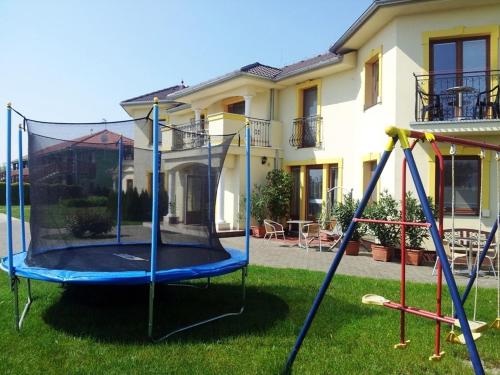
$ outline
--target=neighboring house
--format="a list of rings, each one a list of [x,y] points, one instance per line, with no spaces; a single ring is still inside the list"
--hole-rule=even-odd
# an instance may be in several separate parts
[[[123,161],[122,186],[124,190],[133,186],[134,172],[133,168],[134,152],[134,140],[105,129],[94,133],[66,141],[52,140],[52,144],[46,146],[36,151],[33,155],[35,159],[31,163],[33,176],[40,175],[35,179],[41,183],[53,184],[78,185],[90,192],[103,186],[113,186],[116,190],[117,184],[117,158],[118,142],[122,137],[123,153]]]
[[[19,179],[19,172],[21,168],[22,170],[24,183],[29,183],[29,178],[28,157],[24,155],[22,162],[22,169],[18,160],[18,159],[11,161],[11,183],[18,183]],[[6,174],[6,166],[4,165],[0,167],[0,182],[5,182]]]
[[[332,186],[354,191],[355,197],[361,197],[376,166],[387,140],[384,129],[391,125],[423,131],[435,132],[498,144],[500,140],[500,111],[498,106],[499,64],[500,2],[491,0],[376,0],[324,54],[280,68],[254,63],[230,73],[190,87],[179,85],[124,101],[120,104],[132,118],[144,117],[151,108],[153,96],[159,97],[161,118],[167,124],[191,131],[215,134],[237,132],[242,135],[233,142],[221,178],[217,200],[217,221],[220,229],[237,228],[240,197],[243,193],[244,161],[242,129],[246,117],[251,120],[252,143],[252,183],[262,183],[267,172],[273,168],[287,168],[294,178],[294,195],[290,213],[295,218],[316,219],[327,199],[341,200],[341,193],[327,193]],[[457,225],[476,226],[482,182],[484,224],[491,225],[494,219],[497,186],[495,179],[495,155],[487,151],[482,172],[478,150],[458,146],[456,160],[456,203]],[[428,144],[417,144],[415,155],[428,195],[436,199],[436,160]],[[401,193],[401,168],[402,154],[398,148],[387,165],[372,199],[376,199],[383,188],[399,197]],[[450,213],[451,187],[449,145],[443,144],[440,149],[446,157],[445,208]],[[189,143],[190,139],[178,139],[165,130],[162,141],[163,150],[178,149]],[[136,132],[135,146],[148,147],[151,142],[151,130],[141,129]],[[141,176],[136,167],[136,184],[147,184],[150,169]],[[171,171],[162,184],[175,179],[175,173]],[[180,219],[186,216],[186,209],[178,205]]]

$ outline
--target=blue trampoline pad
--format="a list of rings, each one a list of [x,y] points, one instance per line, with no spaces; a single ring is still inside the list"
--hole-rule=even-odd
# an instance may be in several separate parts
[[[150,266],[150,244],[134,244],[128,245],[84,246],[66,249],[49,250],[32,258],[27,259],[27,253],[19,253],[14,255],[13,264],[16,276],[45,281],[73,284],[142,284],[149,283],[151,279]],[[248,265],[248,261],[244,252],[234,249],[225,249],[224,254],[209,248],[181,245],[164,245],[159,248],[156,278],[156,282],[171,282],[222,275],[233,272]],[[8,271],[8,257],[3,257],[0,266],[3,270]]]

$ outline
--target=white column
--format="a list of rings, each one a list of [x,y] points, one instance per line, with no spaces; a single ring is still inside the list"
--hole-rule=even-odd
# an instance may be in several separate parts
[[[250,116],[251,110],[251,103],[253,96],[249,95],[245,96],[244,95],[245,107],[245,116],[248,117],[252,117]]]
[[[199,123],[199,122],[201,119],[201,112],[202,110],[198,108],[196,108],[194,109],[195,119],[195,123]]]
[[[224,219],[224,188],[225,190],[224,181],[224,174],[222,168],[221,173],[219,179],[219,183],[217,193],[216,222],[218,231],[231,229],[229,225]]]
[[[173,212],[172,205],[170,204],[174,199],[176,202],[175,191],[175,172],[173,171],[169,171],[168,174],[168,197],[169,201],[167,218],[174,217],[176,216],[176,212]]]

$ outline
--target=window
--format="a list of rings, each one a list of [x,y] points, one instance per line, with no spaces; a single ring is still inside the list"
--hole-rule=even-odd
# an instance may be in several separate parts
[[[317,165],[307,167],[306,184],[307,189],[306,196],[306,216],[307,220],[311,220],[316,221],[319,217],[321,213],[322,205],[322,197],[323,175],[323,170],[322,165]]]
[[[301,188],[300,179],[300,167],[291,167],[292,185],[292,196],[291,201],[290,214],[292,219],[300,219],[300,186]]]
[[[227,105],[227,112],[230,113],[244,115],[245,113],[245,102],[243,101],[237,101],[239,102],[232,103]]]
[[[363,191],[366,191],[368,187],[370,181],[376,169],[377,165],[377,161],[375,160],[370,160],[363,162]],[[376,190],[375,188],[368,202],[372,202],[376,201]]]
[[[316,116],[318,114],[317,109],[317,95],[318,91],[317,86],[315,86],[303,90],[302,93],[303,101],[302,99],[303,104],[302,109],[302,117],[307,118]]]
[[[479,156],[455,156],[455,214],[470,215],[478,214],[479,210],[479,199],[481,178],[480,167],[481,162]],[[450,156],[444,156],[444,207],[445,213],[451,214],[452,200],[452,162]],[[436,168],[436,190],[435,194],[437,206],[439,203],[439,168]],[[435,165],[439,165],[437,159]]]
[[[127,192],[128,190],[132,190],[133,188],[133,179],[126,179],[126,188]]]
[[[381,67],[380,58],[380,54],[377,54],[368,60],[365,64],[365,109],[366,109],[380,102],[381,100],[380,85],[381,87],[380,79]]]

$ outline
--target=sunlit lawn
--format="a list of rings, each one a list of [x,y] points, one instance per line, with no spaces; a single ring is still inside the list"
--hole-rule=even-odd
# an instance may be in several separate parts
[[[176,336],[169,341],[155,345],[147,340],[147,287],[62,287],[55,284],[35,282],[33,286],[35,300],[21,333],[17,334],[13,328],[12,299],[6,275],[0,275],[0,374],[276,374],[280,372],[324,275],[319,272],[267,268],[254,266],[249,269],[246,310],[243,315],[227,318]],[[444,343],[445,357],[439,363],[428,361],[433,349],[435,323],[412,316],[407,317],[407,329],[410,346],[402,351],[391,348],[398,340],[399,315],[396,311],[361,304],[361,295],[375,293],[397,300],[399,286],[398,282],[339,276],[334,279],[335,285],[329,289],[322,306],[297,358],[294,369],[296,374],[455,374],[472,373],[465,347]],[[158,290],[155,328],[158,335],[175,326],[223,312],[238,309],[240,272],[216,279],[208,290],[182,287],[163,287]],[[487,331],[477,344],[487,369],[500,368],[499,331]],[[410,304],[430,309],[434,307],[435,287],[423,284],[408,284],[408,299]],[[490,321],[494,319],[496,307],[496,292],[491,290],[480,290],[478,318]],[[449,304],[445,303],[445,311],[449,311]]]

